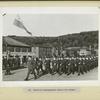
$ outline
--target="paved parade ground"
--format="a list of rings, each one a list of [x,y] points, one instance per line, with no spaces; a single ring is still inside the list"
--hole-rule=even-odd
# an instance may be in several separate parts
[[[92,69],[94,70],[90,70],[90,72],[86,73],[83,75],[78,76],[76,72],[73,76],[73,74],[71,74],[68,76],[65,74],[60,75],[60,76],[57,74],[53,75],[49,74],[44,75],[35,80],[34,79],[34,78],[33,74],[31,74],[28,81],[38,81],[42,80],[41,81],[51,80],[55,81],[53,80],[68,80],[66,81],[71,80],[97,80],[98,78],[98,69],[96,68]],[[5,75],[3,71],[3,81],[24,81],[25,78],[27,73],[27,68],[23,68],[25,69],[20,69],[11,71],[12,74],[10,75]]]

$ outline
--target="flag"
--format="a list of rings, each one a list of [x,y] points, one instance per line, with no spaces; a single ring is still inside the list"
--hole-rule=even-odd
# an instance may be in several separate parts
[[[26,29],[28,28],[26,28],[21,20],[17,18],[15,18],[13,24],[18,27],[25,30],[28,34],[32,35],[33,34]]]

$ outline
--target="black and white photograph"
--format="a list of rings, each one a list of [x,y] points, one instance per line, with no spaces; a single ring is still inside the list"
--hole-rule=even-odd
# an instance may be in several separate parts
[[[45,11],[40,12],[36,13],[30,12],[32,13],[23,13],[19,12],[13,13],[9,13],[5,10],[2,14],[3,29],[2,38],[2,81],[79,81],[98,80],[98,62],[99,34],[99,17],[98,13],[82,13],[83,10],[77,13],[74,12],[75,8],[71,14],[69,9],[68,8],[68,13],[62,13],[58,11],[56,11],[60,13],[52,12],[44,13]],[[79,7],[78,10],[80,9]]]

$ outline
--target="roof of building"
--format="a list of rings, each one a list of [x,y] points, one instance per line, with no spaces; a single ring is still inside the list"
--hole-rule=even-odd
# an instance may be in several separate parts
[[[30,47],[30,46],[24,43],[18,41],[9,37],[4,37],[3,40],[3,44],[6,45],[7,44],[9,46],[22,47]]]

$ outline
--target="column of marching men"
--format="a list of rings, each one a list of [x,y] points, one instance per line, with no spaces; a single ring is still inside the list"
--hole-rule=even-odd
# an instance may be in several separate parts
[[[5,75],[10,75],[11,73],[11,69],[16,68],[14,69],[19,68],[21,67],[19,66],[26,64],[28,68],[27,74],[25,80],[28,80],[29,79],[29,75],[32,74],[34,75],[34,79],[36,79],[42,76],[47,74],[51,74],[52,75],[57,74],[61,75],[64,74],[68,75],[77,73],[77,75],[85,74],[86,73],[98,66],[98,56],[90,56],[78,57],[74,57],[58,58],[39,58],[28,56],[27,59],[19,59],[21,58],[17,56],[15,57],[11,56],[7,57],[5,56],[3,59],[3,65],[6,71],[5,70]]]
[[[75,57],[59,58],[47,58],[43,59],[39,58],[34,58],[33,56],[33,58],[29,56],[28,58],[27,67],[28,65],[28,70],[27,75],[25,79],[26,80],[30,79],[29,78],[29,75],[32,74],[34,75],[34,79],[36,79],[42,76],[43,75],[47,74],[51,74],[52,75],[57,74],[61,75],[64,74],[68,75],[77,73],[78,75],[78,76],[82,74],[84,74],[88,72],[98,66],[98,56],[94,56],[80,57]]]

